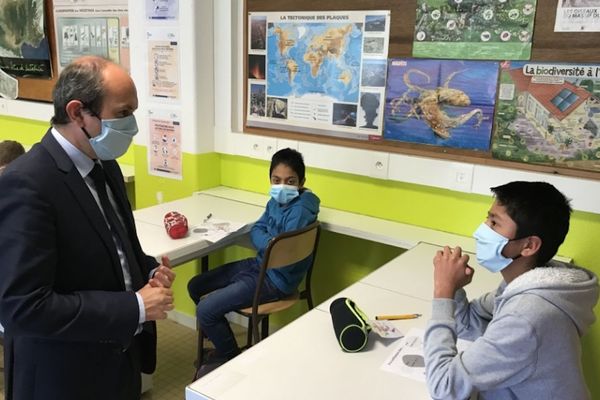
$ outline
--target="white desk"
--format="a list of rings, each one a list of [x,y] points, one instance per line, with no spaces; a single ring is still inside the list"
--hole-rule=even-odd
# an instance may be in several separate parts
[[[127,183],[134,182],[135,174],[135,168],[133,165],[125,164],[119,164],[119,166],[124,177],[124,182]]]
[[[170,259],[173,266],[207,255],[211,252],[235,244],[244,244],[252,223],[256,221],[265,208],[224,199],[199,193],[187,198],[157,205],[152,207],[137,210],[133,212],[139,239],[146,254],[156,257],[167,255]],[[245,223],[248,225],[216,243],[211,243],[204,240],[201,234],[193,232],[194,227],[200,225],[209,213],[215,218]],[[179,239],[173,239],[168,236],[164,227],[163,219],[165,214],[171,211],[178,211],[188,218],[189,232],[186,237]]]
[[[363,283],[390,290],[410,296],[427,300],[431,300],[433,295],[433,259],[436,253],[442,247],[426,243],[421,243],[402,254],[361,279]],[[494,274],[478,264],[474,254],[469,254],[471,258],[469,263],[475,271],[473,280],[465,289],[469,298],[473,298],[496,288],[502,280],[501,274]]]
[[[288,399],[371,399],[386,400],[409,399],[413,400],[430,399],[423,383],[380,370],[380,367],[393,349],[396,342],[389,340],[377,340],[371,335],[366,349],[357,353],[346,353],[342,351],[335,337],[330,314],[317,308],[300,317],[242,354],[186,388],[186,400],[228,400],[251,399],[271,400]],[[378,300],[401,305],[429,316],[429,302],[413,298],[389,291],[377,294]],[[364,311],[374,312],[376,305],[368,300],[375,288],[358,283],[342,292],[349,297],[361,300]],[[424,327],[425,319],[397,321],[399,328],[407,331],[412,326]]]
[[[351,297],[370,319],[379,314],[418,313],[424,315],[417,319],[391,322],[404,333],[414,327],[424,329],[431,314],[431,295],[433,285],[431,259],[439,247],[421,243],[360,281],[348,287],[234,359],[187,387],[186,400],[230,400],[244,398],[267,400],[274,399],[374,399],[389,400],[404,399],[417,400],[430,399],[425,384],[379,369],[394,348],[396,341],[379,339],[375,334],[370,334],[368,346],[359,353],[343,353],[335,337],[329,311],[330,302],[339,297]],[[475,290],[493,290],[497,283],[495,279],[483,279]],[[375,284],[381,284],[392,288],[381,287]]]
[[[475,242],[473,238],[397,222],[334,209],[321,206],[318,219],[321,223],[322,229],[349,236],[381,243],[405,249],[409,249],[421,242],[434,243],[444,245],[459,246],[468,251],[475,252]],[[202,191],[201,193],[225,199],[238,201],[243,203],[264,206],[269,196],[256,193],[221,186]]]

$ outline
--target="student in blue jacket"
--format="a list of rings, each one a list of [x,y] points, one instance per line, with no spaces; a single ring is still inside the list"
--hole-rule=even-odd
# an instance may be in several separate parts
[[[188,291],[192,299],[197,305],[196,311],[199,324],[202,330],[215,346],[215,354],[197,370],[196,378],[203,376],[228,360],[238,355],[240,351],[232,331],[224,315],[229,312],[251,306],[256,288],[260,266],[266,249],[270,240],[282,233],[303,228],[316,220],[319,210],[320,199],[304,186],[305,180],[305,167],[301,153],[288,148],[279,151],[273,155],[270,167],[271,197],[262,216],[254,225],[251,231],[251,240],[257,251],[256,257],[241,260],[229,263],[192,278],[188,284]],[[283,268],[268,270],[262,289],[261,302],[275,301],[294,292],[304,277],[310,264],[310,257],[300,262]]]

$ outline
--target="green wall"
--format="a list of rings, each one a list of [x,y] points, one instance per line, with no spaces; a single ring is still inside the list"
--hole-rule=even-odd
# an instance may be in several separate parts
[[[492,197],[467,194],[417,185],[375,179],[318,169],[308,168],[306,185],[319,195],[323,206],[369,215],[468,236],[485,217]],[[184,154],[183,167],[184,179],[180,181],[150,176],[147,172],[147,147],[135,145],[120,161],[135,165],[135,199],[137,208],[157,204],[156,192],[162,192],[164,202],[190,195],[194,191],[221,185],[262,193],[268,193],[268,162],[214,153],[199,155]],[[315,265],[314,296],[317,302],[324,300],[402,252],[396,248],[324,231]],[[572,218],[570,234],[558,253],[572,258],[579,264],[600,274],[600,249],[595,238],[600,237],[600,214],[575,212]],[[40,139],[49,124],[0,116],[0,139],[16,139],[28,145]],[[600,383],[593,374],[600,369],[600,323],[596,323],[583,341],[583,363],[593,398],[600,398]],[[193,316],[194,310],[193,304],[187,297],[186,283],[198,270],[197,262],[178,267],[175,288],[177,310]],[[211,267],[252,254],[248,249],[233,248],[210,256]],[[286,322],[305,311],[305,305],[301,304],[296,308],[272,320],[277,326]],[[430,264],[421,267],[430,268]]]

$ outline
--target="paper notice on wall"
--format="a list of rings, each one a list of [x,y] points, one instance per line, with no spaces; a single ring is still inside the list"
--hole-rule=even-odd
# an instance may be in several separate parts
[[[11,99],[16,99],[18,96],[18,80],[14,78],[5,72],[0,68],[0,96],[4,98]]]
[[[554,31],[559,32],[568,31],[587,32],[600,32],[600,0],[558,0]]]
[[[161,98],[175,100],[179,100],[180,82],[180,69],[178,39],[178,32],[167,28],[155,28],[147,32],[148,46],[148,66],[149,86],[150,96],[157,98]]]
[[[149,157],[149,174],[176,179],[182,179],[182,157],[181,134],[180,116],[175,112],[159,110],[148,110],[150,138],[150,146],[148,147]]]
[[[146,0],[146,12],[147,18],[151,20],[162,19],[167,19],[172,20],[177,19],[178,15],[179,1],[177,0]]]

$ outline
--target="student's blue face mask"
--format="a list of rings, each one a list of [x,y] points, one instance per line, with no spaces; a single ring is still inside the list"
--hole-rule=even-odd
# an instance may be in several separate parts
[[[100,134],[92,138],[84,128],[82,129],[88,138],[92,148],[100,160],[113,160],[125,154],[138,130],[137,122],[133,114],[126,117],[113,119],[102,119],[94,114],[101,122],[101,130]]]
[[[501,252],[510,240],[495,231],[485,223],[482,223],[474,233],[473,236],[476,240],[476,255],[478,263],[492,272],[498,272],[502,270],[512,263],[513,259],[504,257]]]
[[[284,205],[288,203],[299,195],[298,187],[292,185],[276,184],[272,184],[270,192],[271,197],[279,203],[279,204]]]

